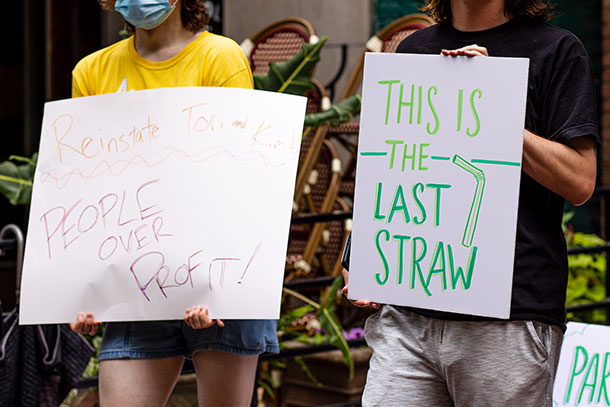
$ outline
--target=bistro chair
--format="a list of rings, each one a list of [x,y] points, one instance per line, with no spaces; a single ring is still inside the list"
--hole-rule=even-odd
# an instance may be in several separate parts
[[[369,39],[359,60],[350,75],[340,100],[353,96],[360,91],[363,77],[365,52],[394,52],[401,41],[414,32],[436,23],[433,19],[424,14],[412,14],[397,19],[390,23]],[[329,128],[327,137],[333,141],[337,146],[347,152],[342,175],[341,189],[338,194],[350,204],[353,200],[355,185],[355,176],[357,153],[357,143],[359,131],[359,121],[353,121]]]
[[[316,128],[305,127],[301,143],[294,199],[295,203],[294,211],[298,211],[298,203],[300,200],[311,171],[317,161],[320,150],[327,134],[328,126],[323,126]],[[317,113],[330,109],[331,104],[330,99],[324,86],[318,81],[313,78],[314,87],[304,94],[308,99],[306,114]]]
[[[341,182],[338,195],[346,201],[349,207],[352,206],[355,188],[356,162],[358,144],[359,126],[359,122],[355,121],[340,124],[337,126],[333,126],[328,129],[327,137],[339,148],[346,152],[342,156],[344,160],[341,176]]]
[[[284,62],[298,53],[301,49],[304,43],[317,43],[319,39],[312,24],[302,18],[296,17],[292,17],[273,22],[242,42],[240,46],[249,60],[253,74],[265,74],[269,71],[269,62]]]
[[[312,214],[321,214],[331,212],[335,204],[340,183],[340,173],[341,163],[335,147],[328,140],[324,140],[317,160],[311,172],[298,205],[297,215]],[[327,223],[319,223],[291,226],[286,267],[286,281],[302,276],[316,274],[321,265],[318,261],[314,262]]]
[[[352,71],[340,100],[347,98],[354,95],[359,91],[362,82],[364,65],[364,56],[366,52],[383,52],[390,53],[394,52],[401,41],[414,32],[418,30],[429,26],[436,23],[433,19],[424,14],[412,14],[397,19],[390,23],[369,39],[361,56],[355,67]]]
[[[342,254],[346,241],[352,230],[352,219],[337,220],[330,221],[326,224],[326,228],[323,232],[321,241],[317,255],[320,264],[325,275],[335,277],[341,275],[342,266],[341,261]],[[338,197],[335,202],[333,210],[342,212],[350,210],[349,206],[342,198]]]

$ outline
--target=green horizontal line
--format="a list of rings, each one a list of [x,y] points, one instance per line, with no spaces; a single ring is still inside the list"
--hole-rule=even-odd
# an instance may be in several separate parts
[[[434,160],[450,160],[450,157],[438,156],[431,156],[430,158]]]
[[[361,156],[385,156],[389,153],[385,152],[360,152]]]
[[[520,167],[522,165],[518,162],[504,161],[495,160],[477,159],[472,159],[471,162],[474,163],[488,164],[503,165]]]

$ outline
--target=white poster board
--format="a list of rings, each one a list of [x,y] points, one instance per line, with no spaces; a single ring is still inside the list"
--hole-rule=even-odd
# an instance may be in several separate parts
[[[453,312],[503,318],[508,318],[510,306],[528,69],[528,59],[447,57],[443,56],[368,53],[365,62],[350,266],[349,298]]]
[[[598,325],[570,322],[565,333],[553,391],[553,406],[572,406],[591,407],[610,406],[610,327]]]
[[[45,105],[39,159],[35,177],[21,287],[20,320],[21,324],[72,322],[79,311],[92,312],[100,321],[182,319],[185,309],[197,304],[209,306],[211,318],[278,318],[292,203],[306,100],[302,97],[242,89],[192,87],[137,91],[50,102]]]

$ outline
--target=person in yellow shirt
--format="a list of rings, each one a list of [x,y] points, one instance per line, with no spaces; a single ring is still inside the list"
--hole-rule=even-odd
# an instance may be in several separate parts
[[[230,39],[205,31],[196,33],[186,30],[183,26],[175,27],[167,25],[177,18],[169,19],[174,15],[179,18],[180,13],[172,13],[168,18],[167,22],[154,29],[140,30],[136,27],[136,35],[98,51],[82,59],[76,66],[73,72],[73,97],[87,96],[126,91],[181,86],[206,86],[248,88],[253,88],[252,74],[246,58],[237,44]]]
[[[100,403],[104,406],[164,406],[179,376],[185,357],[192,358],[196,372],[199,406],[249,406],[253,391],[258,355],[264,352],[279,352],[275,320],[241,320],[213,321],[208,317],[207,308],[197,305],[185,311],[184,321],[116,322],[106,324],[98,359],[100,363],[99,376]],[[87,56],[78,63],[73,72],[73,97],[165,87],[184,86],[204,86],[253,88],[253,80],[247,59],[234,41],[202,30],[210,19],[203,0],[99,0],[104,9],[114,9],[120,13],[134,35],[129,38]],[[77,332],[91,334],[97,332],[100,322],[91,314],[80,313],[70,327]]]

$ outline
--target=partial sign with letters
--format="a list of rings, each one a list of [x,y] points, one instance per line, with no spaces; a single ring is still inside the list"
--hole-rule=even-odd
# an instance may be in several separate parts
[[[452,312],[507,318],[510,308],[528,71],[528,60],[515,58],[475,58],[428,55],[382,54],[368,53],[365,61],[350,269],[349,298]]]
[[[100,321],[182,319],[185,309],[197,304],[208,305],[212,318],[278,318],[293,194],[306,101],[303,97],[242,89],[193,87],[149,90],[95,96],[47,103],[45,107],[38,165],[36,171],[25,254],[20,311],[20,323],[56,323],[73,321],[79,311],[93,312]]]
[[[610,406],[610,327],[598,325],[570,322],[567,327],[563,342],[553,390],[553,406],[570,406],[593,407]]]

